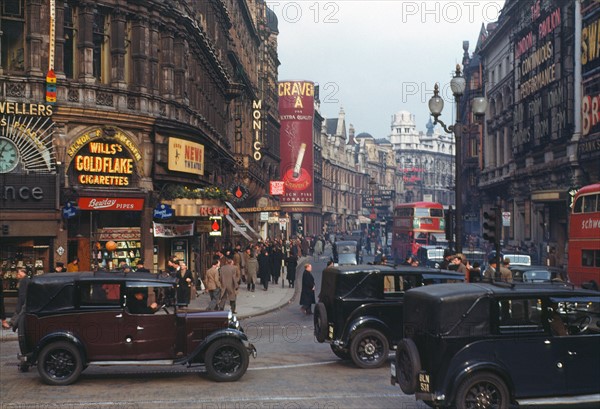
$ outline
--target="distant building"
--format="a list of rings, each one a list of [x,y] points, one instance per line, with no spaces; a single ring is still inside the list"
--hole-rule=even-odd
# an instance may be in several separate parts
[[[416,131],[415,116],[406,111],[400,111],[392,116],[391,125],[391,133],[388,138],[391,143],[397,167],[403,182],[403,189],[397,197],[397,202],[432,201],[441,203],[445,206],[454,205],[454,164],[455,144],[453,136],[449,134],[435,132],[434,127],[430,119],[426,126],[428,132]]]

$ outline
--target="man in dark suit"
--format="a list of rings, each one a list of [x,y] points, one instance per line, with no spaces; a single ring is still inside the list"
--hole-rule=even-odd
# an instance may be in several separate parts
[[[150,270],[146,268],[145,268],[143,259],[139,259],[136,265],[136,272],[145,272],[150,273]]]

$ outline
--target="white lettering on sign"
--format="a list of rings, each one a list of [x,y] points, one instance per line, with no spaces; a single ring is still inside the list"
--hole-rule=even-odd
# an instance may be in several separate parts
[[[109,208],[113,206],[116,202],[116,200],[106,199],[101,200],[91,199],[89,203],[89,207],[96,209]]]
[[[581,228],[585,230],[590,229],[600,229],[600,219],[594,219],[590,218],[581,222]]]

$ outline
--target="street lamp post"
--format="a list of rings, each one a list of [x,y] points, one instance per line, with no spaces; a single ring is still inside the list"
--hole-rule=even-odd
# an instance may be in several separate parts
[[[455,219],[456,253],[462,252],[463,227],[463,216],[461,176],[462,166],[462,133],[467,127],[461,123],[460,100],[464,93],[466,88],[466,81],[461,72],[460,65],[457,64],[455,74],[450,83],[450,85],[456,104],[456,119],[454,125],[447,126],[439,117],[443,109],[444,103],[443,99],[439,95],[439,87],[436,83],[434,89],[434,94],[429,101],[429,108],[434,120],[433,124],[440,124],[446,133],[454,133],[455,137]],[[483,115],[487,107],[487,100],[483,97],[478,97],[473,99],[473,104],[472,108],[475,115]]]

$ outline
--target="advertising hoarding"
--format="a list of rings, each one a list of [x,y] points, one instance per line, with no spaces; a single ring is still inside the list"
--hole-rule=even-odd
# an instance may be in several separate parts
[[[314,202],[313,142],[314,94],[314,83],[307,81],[282,81],[278,85],[280,128],[280,150],[282,179],[284,183],[285,192],[281,197],[281,203],[284,207],[286,204],[298,206],[312,206]]]

